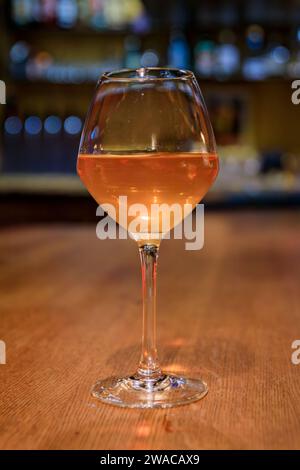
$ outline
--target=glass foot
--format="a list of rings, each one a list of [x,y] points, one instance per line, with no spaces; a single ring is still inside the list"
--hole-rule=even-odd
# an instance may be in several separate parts
[[[167,408],[187,404],[203,398],[207,394],[208,390],[206,383],[199,379],[190,379],[180,376],[164,373],[153,379],[139,376],[133,376],[121,378],[113,377],[98,381],[94,386],[92,390],[92,396],[100,400],[105,403],[121,407],[138,408]]]

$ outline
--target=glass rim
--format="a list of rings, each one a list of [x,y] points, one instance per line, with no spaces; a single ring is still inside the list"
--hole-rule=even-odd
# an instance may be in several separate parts
[[[110,81],[125,82],[136,82],[159,81],[166,81],[179,80],[194,79],[194,74],[191,70],[184,69],[164,67],[141,67],[139,68],[125,68],[108,72],[104,72],[100,78],[100,80]]]

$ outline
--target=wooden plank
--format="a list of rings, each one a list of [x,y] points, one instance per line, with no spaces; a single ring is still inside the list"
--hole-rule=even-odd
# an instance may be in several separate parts
[[[185,251],[183,241],[163,241],[161,248],[158,285],[158,337],[161,362],[170,370],[204,378],[210,386],[209,394],[201,401],[182,407],[165,410],[134,410],[120,409],[97,402],[90,395],[90,387],[99,378],[133,371],[139,356],[141,320],[140,277],[138,253],[134,241],[100,241],[96,239],[94,225],[60,225],[1,229],[0,237],[0,338],[7,343],[7,365],[0,365],[0,449],[197,449],[300,448],[300,367],[291,363],[291,341],[300,338],[300,300],[299,287],[300,265],[300,218],[296,212],[220,213],[206,214],[206,247],[200,251]]]

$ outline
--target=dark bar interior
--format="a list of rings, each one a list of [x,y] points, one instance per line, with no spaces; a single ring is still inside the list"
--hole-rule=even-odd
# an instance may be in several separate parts
[[[292,102],[292,83],[300,73],[300,6],[298,1],[256,1],[248,2],[226,1],[148,1],[136,0],[121,2],[111,0],[90,2],[70,0],[40,2],[16,0],[2,3],[1,77],[6,86],[6,104],[1,106],[1,151],[0,198],[2,209],[2,223],[11,221],[11,208],[14,212],[14,221],[23,221],[61,218],[55,204],[58,198],[66,206],[69,219],[80,220],[93,217],[94,207],[76,175],[76,160],[80,134],[86,111],[96,83],[103,71],[124,68],[165,65],[193,70],[201,86],[209,111],[216,137],[221,164],[220,175],[213,189],[205,199],[206,204],[216,207],[298,206],[300,199],[299,194],[300,150],[298,127],[300,107]],[[38,207],[42,200],[48,207],[47,216],[41,214]],[[78,206],[76,212],[71,208],[74,203]]]

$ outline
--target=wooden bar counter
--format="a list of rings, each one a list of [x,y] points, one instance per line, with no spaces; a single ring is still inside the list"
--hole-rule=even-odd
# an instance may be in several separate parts
[[[185,251],[183,241],[171,240],[162,242],[159,264],[158,291],[158,344],[161,363],[168,370],[204,379],[209,385],[209,393],[203,400],[186,406],[162,410],[132,410],[116,408],[96,401],[89,393],[96,379],[133,372],[139,357],[141,328],[141,287],[138,251],[132,240],[101,241],[96,238],[94,225],[40,225],[4,228],[0,233],[0,339],[6,343],[6,364],[0,365],[0,449],[267,449],[300,448],[300,365],[294,365],[291,360],[293,340],[300,339],[300,218],[297,211],[274,211],[206,213],[205,224],[205,248],[200,251]]]

